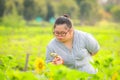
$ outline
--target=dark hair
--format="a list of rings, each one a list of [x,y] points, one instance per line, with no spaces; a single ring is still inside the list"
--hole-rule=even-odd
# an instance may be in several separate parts
[[[68,28],[71,28],[72,27],[72,23],[69,16],[66,14],[64,14],[64,15],[57,18],[54,24],[54,27],[53,28],[57,27],[55,26],[61,24],[66,24]]]

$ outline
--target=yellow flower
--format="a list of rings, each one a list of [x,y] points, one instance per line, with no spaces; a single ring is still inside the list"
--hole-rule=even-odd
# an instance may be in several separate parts
[[[35,61],[35,71],[38,73],[42,72],[45,68],[45,64],[44,60],[40,59],[42,58],[37,58]]]
[[[116,80],[118,76],[118,73],[116,71],[112,76],[112,80]]]
[[[52,78],[52,77],[48,79],[50,80],[55,80]]]

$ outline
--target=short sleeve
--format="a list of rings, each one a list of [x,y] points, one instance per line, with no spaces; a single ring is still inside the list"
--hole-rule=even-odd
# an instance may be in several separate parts
[[[98,51],[100,47],[97,41],[92,35],[87,33],[85,38],[85,42],[86,46],[85,44],[86,48],[90,54],[94,54]]]
[[[53,59],[53,57],[49,54],[53,52],[53,50],[49,47],[47,45],[46,54],[46,63],[51,62]]]

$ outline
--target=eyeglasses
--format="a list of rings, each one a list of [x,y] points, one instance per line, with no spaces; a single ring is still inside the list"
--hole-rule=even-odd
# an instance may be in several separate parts
[[[61,35],[63,37],[67,36],[66,35],[70,30],[70,29],[66,32],[62,31],[62,32],[55,31],[52,33],[56,36]]]

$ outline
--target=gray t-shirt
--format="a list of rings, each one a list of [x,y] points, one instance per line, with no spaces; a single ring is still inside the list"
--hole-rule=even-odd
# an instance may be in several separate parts
[[[47,47],[46,56],[46,61],[47,63],[52,61],[53,59],[53,57],[49,54],[54,53],[55,53],[62,57],[64,61],[64,65],[70,68],[76,69],[82,71],[89,72],[87,73],[95,74],[96,72],[96,71],[92,66],[90,63],[90,61],[92,58],[91,59],[91,54],[92,54],[96,53],[99,49],[99,45],[97,41],[91,36],[93,35],[88,34],[88,33],[76,30],[74,30],[74,32],[73,45],[72,50],[69,50],[63,43],[59,41],[55,38],[51,40]]]

